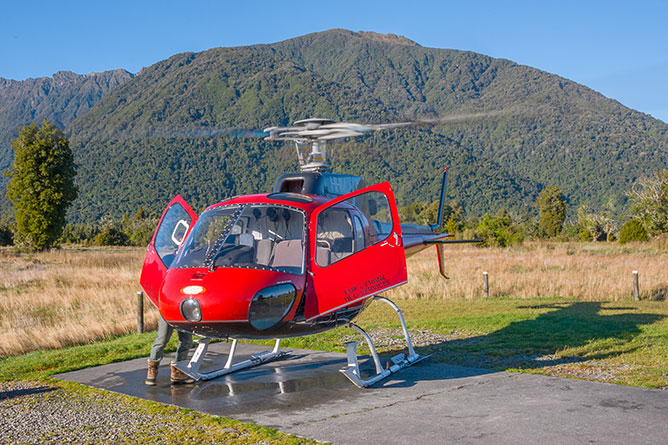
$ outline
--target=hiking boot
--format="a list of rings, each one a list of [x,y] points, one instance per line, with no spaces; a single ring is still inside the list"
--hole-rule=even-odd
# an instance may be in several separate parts
[[[146,385],[152,386],[156,385],[156,380],[158,372],[159,365],[159,361],[154,362],[152,361],[148,361],[148,367],[147,374],[145,382]]]
[[[186,384],[195,382],[195,379],[187,375],[178,369],[171,363],[170,369],[171,367],[171,382],[178,384]]]

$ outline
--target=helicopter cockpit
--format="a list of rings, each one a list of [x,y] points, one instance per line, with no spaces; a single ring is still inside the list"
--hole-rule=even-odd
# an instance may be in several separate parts
[[[207,267],[211,270],[221,267],[234,267],[264,269],[296,274],[303,274],[304,270],[305,213],[298,209],[277,204],[244,204],[218,206],[207,210],[201,215],[187,239],[181,253],[173,267],[180,268]]]

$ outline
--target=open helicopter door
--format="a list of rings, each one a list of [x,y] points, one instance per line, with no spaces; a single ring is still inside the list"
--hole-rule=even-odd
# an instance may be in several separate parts
[[[336,198],[312,213],[309,224],[310,283],[313,287],[305,303],[305,317],[307,321],[326,315],[348,306],[360,305],[369,297],[406,282],[407,278],[405,254],[402,241],[401,230],[395,199],[389,183],[383,182]]]
[[[158,293],[167,272],[179,248],[197,219],[197,215],[179,194],[169,204],[163,213],[147,249],[147,253],[140,277],[140,283],[149,299],[155,306],[159,308]]]

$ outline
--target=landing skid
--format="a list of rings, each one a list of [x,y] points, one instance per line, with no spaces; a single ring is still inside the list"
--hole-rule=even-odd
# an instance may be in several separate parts
[[[358,361],[357,349],[358,341],[346,342],[348,364],[346,368],[339,370],[357,386],[361,388],[365,388],[374,384],[384,379],[397,372],[429,357],[430,356],[421,356],[414,351],[402,312],[397,305],[390,300],[384,297],[374,297],[374,300],[385,302],[393,308],[397,313],[401,323],[404,336],[406,340],[408,351],[408,356],[402,353],[391,358],[384,370],[375,347],[369,335],[361,328],[353,323],[348,323],[347,326],[354,329],[362,335],[366,341],[372,354],[376,369],[376,375],[366,380],[362,379]]]
[[[419,355],[414,351],[402,312],[396,304],[384,297],[374,297],[374,300],[380,301],[389,305],[396,311],[401,323],[403,332],[407,345],[408,355],[401,353],[391,358],[384,369],[382,365],[380,358],[370,337],[362,328],[351,322],[346,325],[358,332],[365,338],[371,352],[376,368],[376,375],[368,379],[362,379],[357,354],[357,341],[346,343],[348,364],[346,368],[340,370],[352,383],[361,388],[370,386],[386,378],[402,369],[406,368],[429,357]],[[212,338],[206,337],[197,341],[198,346],[190,361],[181,361],[174,364],[175,367],[196,380],[208,380],[244,369],[256,366],[285,356],[287,352],[280,350],[280,339],[276,339],[274,347],[271,351],[266,351],[253,355],[248,359],[233,365],[233,360],[237,345],[237,340],[233,338],[227,361],[223,368],[206,372],[199,371]]]
[[[227,361],[223,368],[204,373],[199,371],[201,365],[208,348],[211,338],[206,337],[197,341],[198,347],[189,362],[181,361],[174,364],[175,367],[196,380],[208,380],[244,369],[262,364],[280,358],[288,353],[284,351],[280,351],[280,339],[276,339],[275,347],[270,351],[264,351],[257,354],[253,355],[248,359],[233,365],[233,360],[237,345],[237,340],[233,339],[230,349]]]

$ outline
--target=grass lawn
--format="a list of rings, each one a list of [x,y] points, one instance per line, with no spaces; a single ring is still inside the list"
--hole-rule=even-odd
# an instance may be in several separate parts
[[[583,378],[629,385],[657,388],[668,387],[668,305],[663,302],[642,301],[588,302],[565,299],[522,299],[501,298],[469,300],[416,299],[398,301],[411,331],[415,333],[417,349],[422,353],[431,353],[434,361],[452,364]],[[0,359],[0,380],[35,380],[53,382],[49,375],[101,364],[148,356],[154,333],[129,335],[96,343],[53,350],[32,352],[19,356]],[[379,340],[379,349],[394,352],[397,346],[387,346],[389,338],[402,338],[397,317],[390,308],[374,302],[356,321]],[[352,329],[340,328],[323,334],[284,340],[282,346],[344,352],[343,341],[354,335]],[[175,335],[167,349],[174,350],[176,339]]]
[[[439,300],[402,300],[401,305],[411,328],[427,330],[447,335],[445,341],[418,348],[420,352],[433,354],[432,360],[452,364],[581,378],[627,385],[660,388],[668,388],[668,305],[664,302],[643,301],[587,302],[565,299],[503,299],[447,301]],[[377,328],[394,328],[398,335],[399,323],[388,323],[392,318],[389,310],[377,304],[374,310],[369,310],[363,315],[364,325]]]

